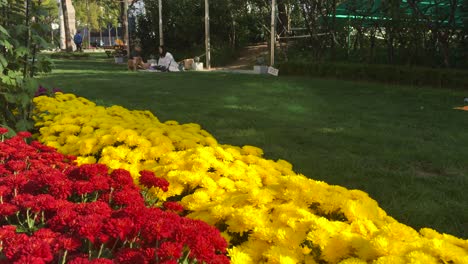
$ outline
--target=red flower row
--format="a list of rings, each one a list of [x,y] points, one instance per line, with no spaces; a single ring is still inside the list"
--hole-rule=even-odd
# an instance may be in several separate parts
[[[124,170],[116,170],[109,174],[109,169],[104,165],[97,164],[78,167],[73,164],[74,157],[61,155],[53,149],[34,142],[29,145],[24,139],[29,133],[20,133],[18,136],[0,143],[0,220],[0,263],[133,263],[177,263],[182,259],[210,263],[229,263],[226,253],[227,244],[217,229],[203,222],[182,217],[176,213],[184,210],[180,203],[168,202],[163,205],[167,211],[160,208],[148,208],[142,195],[128,172]],[[142,172],[139,180],[142,185],[148,188],[158,188],[166,192],[169,185],[165,179],[155,177],[152,172]]]

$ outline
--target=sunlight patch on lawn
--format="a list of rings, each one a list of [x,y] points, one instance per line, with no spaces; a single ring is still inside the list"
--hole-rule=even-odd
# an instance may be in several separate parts
[[[291,104],[286,106],[289,112],[301,114],[306,112],[307,110],[308,109],[303,106],[296,104]]]
[[[235,129],[231,134],[232,136],[243,137],[263,137],[264,135],[264,133],[257,130],[253,128],[249,128],[245,129]]]
[[[321,133],[328,134],[335,134],[339,133],[344,132],[344,128],[340,127],[334,128],[330,128],[324,127],[326,128],[321,128],[317,130]]]
[[[236,105],[232,104],[234,105],[225,105],[224,108],[236,110],[251,111],[261,111],[263,110],[258,107],[249,105]]]
[[[240,99],[236,96],[226,96],[225,98],[224,96],[224,101],[227,103],[234,104],[232,103],[237,103],[239,100]]]

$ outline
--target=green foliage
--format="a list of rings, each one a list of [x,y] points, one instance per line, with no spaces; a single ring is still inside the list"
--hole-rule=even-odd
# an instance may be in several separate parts
[[[468,72],[465,70],[458,70],[440,69],[417,67],[400,66],[350,63],[318,62],[285,62],[278,65],[282,75],[304,75],[325,78],[333,78],[347,80],[378,82],[392,84],[418,86],[426,86],[440,88],[463,88],[468,89]]]
[[[92,30],[98,31],[103,28],[106,28],[108,25],[117,26],[119,20],[120,12],[120,7],[118,1],[106,0],[74,0],[73,3],[75,10],[76,14],[76,18],[79,27],[88,27]]]
[[[263,25],[268,21],[268,4],[254,9],[255,4],[251,1],[243,0],[211,0],[210,5],[210,30],[212,49],[212,60],[214,65],[222,65],[228,61],[230,61],[238,48],[244,46],[248,43],[264,41],[265,35]],[[178,0],[176,1],[163,1],[163,29],[165,46],[178,58],[191,58],[205,53],[204,42],[205,36],[204,15],[204,1]],[[144,0],[146,10],[146,14],[138,18],[137,29],[134,37],[141,43],[145,57],[156,56],[159,40],[159,23],[158,0]]]
[[[463,22],[468,19],[468,13],[463,10],[467,0],[459,1],[437,0],[420,1],[410,0],[406,1],[392,0],[386,1],[352,0],[341,1],[333,0],[297,0],[303,4],[295,6],[302,10],[304,21],[300,24],[305,25],[307,31],[312,37],[299,41],[314,60],[325,60],[379,63],[398,65],[413,65],[444,68],[468,68],[468,61],[466,57],[468,32]]]
[[[38,57],[37,54],[39,50],[48,46],[48,43],[40,36],[46,29],[41,20],[44,16],[44,10],[40,4],[35,1],[28,0],[24,1],[12,0],[4,0],[0,2],[0,9],[5,16],[0,17],[0,125],[19,131],[31,130],[33,127],[32,117],[33,113],[33,108],[32,99],[38,87],[37,83],[33,78],[36,73],[50,71],[51,67],[51,61],[45,56]]]
[[[468,0],[453,1],[439,0],[417,1],[413,0],[403,1],[394,0],[384,1],[359,0],[277,0],[279,13],[277,27],[280,36],[310,35],[311,37],[290,40],[288,47],[281,51],[280,55],[286,60],[299,50],[303,49],[306,56],[320,61],[340,61],[400,65],[412,65],[444,68],[468,68],[467,52],[468,40]],[[269,36],[271,0],[210,0],[211,43],[215,50],[235,50],[248,44],[269,41]],[[182,0],[167,1],[163,0],[163,21],[165,45],[176,55],[186,53],[191,56],[204,54],[204,1]],[[78,27],[87,27],[96,31],[110,26],[117,27],[121,18],[121,2],[113,0],[74,0]],[[159,40],[159,29],[158,0],[138,0],[145,3],[146,13],[138,19],[136,32],[132,32],[131,45],[138,43],[142,45],[145,57],[155,56]],[[56,7],[53,0],[43,0],[43,6],[47,6],[49,14],[53,14]],[[215,54],[212,61],[227,61]],[[301,29],[287,31],[288,27]],[[284,41],[282,47],[287,47]]]

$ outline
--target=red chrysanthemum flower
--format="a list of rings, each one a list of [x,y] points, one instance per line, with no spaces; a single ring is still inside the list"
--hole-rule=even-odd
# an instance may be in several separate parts
[[[0,196],[3,197],[8,195],[12,193],[12,192],[11,188],[6,187],[8,186],[2,185],[0,187]]]
[[[144,204],[144,200],[140,192],[132,188],[133,189],[127,188],[125,188],[121,190],[114,193],[113,193],[112,197],[112,201],[114,205],[121,206],[135,206],[142,205]]]
[[[139,180],[140,184],[149,189],[150,188],[157,187],[166,192],[168,191],[169,183],[166,179],[156,177],[154,173],[149,171],[141,171]]]
[[[108,167],[102,164],[86,164],[74,169],[69,173],[69,178],[73,179],[74,180],[81,180],[85,181],[90,179],[91,177],[98,176],[107,176],[108,172]]]
[[[0,135],[3,135],[9,132],[10,131],[6,128],[2,127],[0,127]]]
[[[73,256],[68,259],[70,260],[66,262],[69,264],[113,264],[114,262],[112,260],[108,259],[101,258],[89,260],[89,257],[87,256],[83,256],[79,255],[81,256]]]
[[[6,225],[8,226],[4,226],[0,227],[0,241],[1,241],[12,238],[16,233],[16,226],[10,225]]]
[[[88,239],[91,243],[95,243],[95,241],[101,230],[103,226],[103,218],[98,215],[82,215],[78,216],[75,223],[72,227],[72,229],[76,235],[77,235],[82,238]]]
[[[104,227],[105,233],[109,235],[111,237],[115,239],[120,239],[121,241],[130,240],[128,236],[132,233],[134,233],[134,223],[130,218],[126,217],[125,218],[121,218],[109,219],[106,223]]]
[[[183,252],[183,244],[176,242],[165,242],[156,250],[158,257],[159,257],[163,260],[174,260],[178,259],[182,256]]]
[[[74,251],[80,248],[82,244],[81,240],[79,238],[67,236],[68,235],[63,235],[58,238],[58,241],[60,248],[70,251]]]
[[[39,229],[35,234],[34,232],[34,237],[43,241],[50,245],[52,252],[55,252],[61,249],[61,244],[60,246],[59,239],[60,233],[55,232],[47,228],[41,228],[43,229]]]
[[[7,162],[6,163],[6,168],[12,171],[13,172],[20,172],[26,169],[27,167],[27,166],[26,162],[19,160],[11,160]]]
[[[97,217],[105,219],[106,218],[110,218],[112,211],[112,210],[108,203],[99,201],[94,202],[77,204],[76,210],[80,215],[84,215],[88,216],[90,215],[94,215],[94,217]]]
[[[89,259],[88,257],[77,257],[75,258],[74,258],[69,261],[68,260],[68,264],[90,264],[92,263]]]
[[[0,176],[5,176],[12,173],[10,172],[12,171],[10,171],[6,168],[4,164],[0,164]],[[0,159],[1,161],[1,156]]]
[[[22,132],[18,132],[17,135],[18,136],[22,138],[28,138],[32,137],[32,134],[30,132],[24,131]]]
[[[114,262],[113,261],[109,259],[100,258],[98,259],[93,259],[91,262],[91,264],[114,264]]]
[[[165,202],[163,205],[166,210],[176,212],[183,212],[184,210],[184,208],[180,203],[176,202]]]
[[[94,185],[90,182],[86,180],[79,180],[81,181],[77,181],[73,184],[74,190],[75,193],[80,196],[82,195],[94,193],[92,192],[96,191],[96,189]]]
[[[7,217],[13,215],[19,210],[17,206],[10,204],[6,203],[2,203],[4,204],[0,204],[0,216],[5,217]]]
[[[16,233],[16,226],[0,226],[0,240],[2,244],[2,259],[0,263],[46,263],[55,262],[63,257],[64,251],[68,252],[67,262],[72,264],[91,263],[99,264],[120,263],[152,263],[158,257],[158,262],[169,264],[176,263],[186,250],[190,250],[190,259],[210,263],[224,263],[227,244],[217,230],[203,222],[181,217],[174,212],[183,212],[183,207],[175,202],[164,202],[165,211],[158,208],[147,208],[139,188],[134,183],[129,172],[122,170],[115,170],[109,175],[106,165],[86,165],[78,167],[71,163],[74,158],[59,154],[53,149],[34,142],[29,146],[23,138],[28,136],[27,132],[0,143],[0,216],[7,217],[9,222],[16,225],[28,221],[29,230],[20,229],[22,233]],[[159,188],[167,192],[169,184],[165,179],[156,177],[152,172],[145,171],[141,173],[140,183],[147,188]],[[102,244],[105,251],[110,252],[114,259],[99,259],[89,260],[89,253],[83,245],[93,244],[91,255],[95,257]],[[129,245],[123,241],[131,241],[136,249],[128,249]],[[15,214],[19,217],[10,217]]]
[[[47,221],[48,226],[49,226],[54,230],[59,231],[69,229],[68,227],[74,225],[77,220],[78,214],[71,205],[70,207],[63,207],[57,210],[56,214]]]
[[[134,185],[133,179],[131,175],[128,171],[121,169],[116,169],[118,170],[114,170],[110,175],[110,176],[114,181],[116,184],[116,186],[125,186]]]
[[[159,240],[171,238],[178,229],[180,224],[180,219],[181,217],[176,214],[168,212],[163,211],[158,208],[148,208],[144,216],[144,221],[141,227],[141,235],[145,242],[151,244]]]
[[[117,263],[124,264],[145,264],[149,263],[142,251],[137,249],[122,249],[117,255],[115,259]]]

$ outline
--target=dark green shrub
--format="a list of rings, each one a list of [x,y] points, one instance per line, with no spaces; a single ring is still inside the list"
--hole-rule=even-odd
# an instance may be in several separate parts
[[[34,78],[37,73],[48,72],[51,70],[51,63],[46,56],[38,56],[38,51],[49,47],[48,43],[40,36],[44,35],[43,19],[42,15],[44,11],[41,5],[38,1],[0,1],[0,10],[2,10],[2,16],[0,16],[0,127],[7,127],[11,133],[22,131],[31,130],[35,127],[33,122],[34,106],[32,101],[38,86]]]
[[[322,62],[305,62],[285,62],[278,65],[281,75],[304,75],[323,78],[333,78],[346,80],[378,82],[389,84],[420,86],[425,86],[441,88],[463,88],[468,89],[468,71],[462,70],[436,69],[430,68],[402,66],[384,65],[364,64],[344,63]]]

